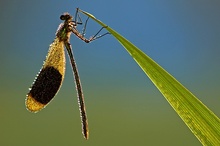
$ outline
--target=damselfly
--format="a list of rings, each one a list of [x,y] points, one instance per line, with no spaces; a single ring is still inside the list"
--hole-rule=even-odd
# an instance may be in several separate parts
[[[37,76],[26,98],[26,106],[29,111],[34,112],[38,112],[48,104],[54,97],[58,91],[61,86],[62,82],[64,78],[65,70],[65,57],[64,46],[68,53],[70,61],[73,71],[73,75],[74,75],[77,93],[80,112],[81,119],[82,123],[82,132],[85,138],[88,139],[89,132],[88,127],[88,123],[84,99],[82,87],[78,71],[74,57],[72,52],[72,48],[70,42],[70,37],[72,33],[84,42],[88,43],[108,33],[98,36],[99,32],[105,27],[102,27],[92,38],[88,39],[84,37],[86,26],[89,18],[86,20],[82,34],[77,29],[77,25],[81,25],[82,21],[78,13],[79,9],[77,8],[75,16],[75,20],[69,13],[65,13],[59,17],[65,22],[60,24],[57,30],[55,39],[49,48],[48,54],[44,62],[43,66]]]

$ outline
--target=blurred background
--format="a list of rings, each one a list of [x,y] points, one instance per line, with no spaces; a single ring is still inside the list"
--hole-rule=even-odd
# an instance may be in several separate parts
[[[115,0],[107,1],[98,0],[94,1],[88,0],[68,0],[62,1],[54,0],[40,1],[14,0],[6,1],[0,0],[0,44],[1,48],[0,59],[1,74],[0,79],[0,145],[15,146],[38,146],[59,145],[96,146],[149,145],[153,146],[164,145],[176,145],[181,146],[190,145],[197,146],[201,145],[167,102],[122,46],[110,35],[104,37],[87,45],[72,34],[71,42],[78,67],[83,87],[89,121],[90,135],[89,140],[85,140],[81,133],[81,126],[75,88],[68,56],[66,56],[67,62],[65,79],[59,92],[51,103],[44,109],[36,114],[31,113],[26,110],[24,103],[27,92],[42,65],[50,45],[54,39],[56,30],[61,21],[59,17],[64,12],[68,12],[74,15],[76,6],[90,13],[117,31],[141,49],[163,67],[195,95],[218,116],[220,116],[220,89],[219,84],[220,64],[220,2],[216,0],[209,1],[203,0],[186,0],[182,1],[170,0],[159,0],[119,1]],[[90,19],[87,28],[87,38],[96,33],[101,27]],[[82,19],[87,19],[81,15]]]

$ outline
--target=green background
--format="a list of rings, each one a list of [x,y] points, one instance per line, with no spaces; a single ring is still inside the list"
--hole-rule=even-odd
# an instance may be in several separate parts
[[[75,8],[79,7],[84,10],[91,13],[120,33],[140,48],[162,66],[193,93],[218,116],[220,116],[219,100],[220,90],[219,84],[220,62],[220,2],[216,0],[211,1],[201,0],[187,0],[183,1],[169,0],[165,1],[161,0],[153,1],[149,0],[131,1],[100,1],[79,0],[53,1],[42,1],[13,0],[6,2],[0,1],[0,43],[1,47],[0,60],[1,75],[0,80],[0,145],[14,146],[63,145],[113,146],[130,145],[177,145],[181,146],[190,145],[196,146],[200,144],[159,92],[120,44],[110,35],[104,37],[87,45],[72,35],[71,42],[78,67],[85,96],[90,132],[89,140],[85,140],[81,133],[81,126],[74,82],[68,56],[66,56],[67,60],[66,73],[63,85],[56,97],[45,109],[36,114],[30,113],[25,109],[24,100],[30,86],[36,74],[40,69],[47,53],[49,45],[54,39],[56,30],[60,22],[59,17],[64,11],[75,15]],[[101,28],[90,19],[87,29],[87,37],[94,34]]]

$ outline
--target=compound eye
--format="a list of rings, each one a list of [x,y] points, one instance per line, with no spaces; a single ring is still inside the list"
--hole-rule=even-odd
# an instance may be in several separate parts
[[[61,18],[59,19],[63,20],[67,20],[72,18],[72,16],[70,14],[66,13],[65,13],[59,17]]]
[[[65,20],[66,16],[65,15],[61,15],[60,18],[61,20]]]

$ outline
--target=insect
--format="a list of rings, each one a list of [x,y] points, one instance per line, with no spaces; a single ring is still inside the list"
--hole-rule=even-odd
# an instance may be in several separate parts
[[[60,19],[64,21],[64,22],[60,24],[57,30],[55,39],[51,45],[50,44],[49,50],[43,65],[35,80],[26,97],[25,103],[28,110],[35,113],[39,111],[45,107],[54,97],[60,88],[64,78],[65,70],[65,56],[64,47],[66,48],[70,61],[73,71],[77,93],[81,119],[82,125],[82,132],[85,138],[88,139],[89,131],[85,105],[82,87],[76,63],[72,52],[72,48],[70,42],[70,37],[72,33],[77,37],[83,41],[88,43],[97,39],[103,36],[108,33],[102,34],[104,35],[97,36],[105,26],[101,28],[94,36],[89,39],[85,38],[84,36],[87,22],[89,18],[86,20],[82,34],[77,29],[77,25],[81,25],[82,21],[78,14],[79,8],[77,8],[76,11],[75,18],[68,13],[64,13],[64,14],[60,16]],[[79,18],[79,23],[78,21]]]

